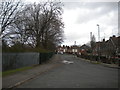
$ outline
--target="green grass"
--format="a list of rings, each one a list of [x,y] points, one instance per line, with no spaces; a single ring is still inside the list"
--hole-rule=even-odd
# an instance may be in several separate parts
[[[101,64],[101,62],[88,60],[89,59],[84,59],[87,61],[94,64]]]
[[[26,70],[31,69],[34,67],[32,66],[30,67],[25,67],[12,70],[10,70],[2,72],[2,76],[4,76],[2,77],[7,76],[15,73]],[[0,74],[1,74],[1,73],[0,72]]]
[[[97,61],[97,62],[94,61],[91,63],[96,64],[100,64],[102,63]]]

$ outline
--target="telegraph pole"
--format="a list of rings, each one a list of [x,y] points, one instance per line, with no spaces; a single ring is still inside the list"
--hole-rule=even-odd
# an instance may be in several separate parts
[[[74,41],[74,45],[76,45],[76,41]]]
[[[98,28],[98,59],[100,62],[100,31],[99,24],[97,24]]]
[[[90,42],[92,39],[92,32],[90,32]]]
[[[99,24],[97,24],[98,28],[98,42],[100,42],[100,31]]]
[[[93,51],[92,48],[93,50],[92,45],[92,32],[90,32],[90,44],[92,52],[91,56],[92,54],[92,57],[90,57],[90,63],[91,61],[93,58],[92,59],[93,55]]]

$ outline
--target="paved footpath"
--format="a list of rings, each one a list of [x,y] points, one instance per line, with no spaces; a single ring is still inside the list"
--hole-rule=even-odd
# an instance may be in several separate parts
[[[31,69],[19,72],[16,73],[8,76],[3,77],[2,80],[2,88],[12,88],[17,86],[27,81],[32,79],[37,76],[38,76],[43,73],[45,73],[45,72],[50,70],[51,69],[59,66],[63,64],[59,62],[61,62],[61,59],[59,55],[55,55],[47,62],[42,64],[35,67]]]

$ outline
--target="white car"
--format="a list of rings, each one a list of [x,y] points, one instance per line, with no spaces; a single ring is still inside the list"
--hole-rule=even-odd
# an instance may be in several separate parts
[[[61,51],[59,52],[57,53],[59,54],[63,54],[63,52]]]

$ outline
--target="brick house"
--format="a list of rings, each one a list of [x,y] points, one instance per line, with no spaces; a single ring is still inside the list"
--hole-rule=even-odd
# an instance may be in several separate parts
[[[94,55],[98,55],[98,52],[100,52],[100,55],[105,56],[112,56],[110,57],[115,56],[120,53],[120,42],[119,44],[120,40],[120,36],[118,37],[117,38],[114,34],[113,36],[109,38],[109,41],[108,39],[106,42],[104,38],[102,42],[96,42],[96,45],[94,49],[93,48],[93,53]],[[100,50],[99,48],[100,46]]]

